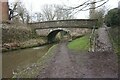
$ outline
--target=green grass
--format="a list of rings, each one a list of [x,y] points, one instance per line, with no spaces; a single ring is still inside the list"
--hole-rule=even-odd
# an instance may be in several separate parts
[[[85,36],[84,36],[74,40],[68,44],[68,48],[74,50],[87,51],[89,48],[89,36],[87,35]]]

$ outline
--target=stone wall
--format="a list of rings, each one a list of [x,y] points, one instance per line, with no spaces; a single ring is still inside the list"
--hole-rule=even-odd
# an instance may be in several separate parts
[[[45,37],[48,36],[49,33],[51,33],[52,31],[55,31],[55,30],[63,30],[69,32],[69,33],[71,36],[79,36],[85,34],[91,31],[91,29],[88,28],[49,28],[49,29],[36,29],[36,31],[35,31],[39,36],[45,36]],[[7,31],[13,30],[13,32],[17,33],[17,31],[16,32],[14,30],[18,30],[19,31],[21,30],[21,34],[23,30],[23,34],[26,30],[27,32],[34,32],[34,29],[31,29],[28,25],[24,25],[24,24],[14,24],[14,23],[11,23],[11,24],[2,24],[2,29],[6,31],[7,30]],[[5,32],[3,34],[7,34],[7,32],[6,33]],[[10,32],[8,32],[9,34]],[[4,35],[3,35],[5,37]],[[20,36],[18,35],[18,36]],[[12,34],[12,33],[11,34]],[[19,34],[19,33],[18,33]],[[32,34],[31,34],[32,35]],[[7,37],[7,36],[6,37]]]
[[[46,36],[51,32],[57,30],[61,30],[68,31],[69,32],[71,36],[80,36],[85,34],[91,31],[91,29],[85,28],[53,28],[55,29],[51,28],[49,29],[37,29],[36,31],[38,35],[42,36]]]
[[[97,21],[96,19],[71,19],[69,20],[59,20],[51,21],[47,21],[35,23],[29,23],[29,26],[34,29],[40,29],[53,28],[59,28],[57,27],[62,28],[91,28],[96,25]]]

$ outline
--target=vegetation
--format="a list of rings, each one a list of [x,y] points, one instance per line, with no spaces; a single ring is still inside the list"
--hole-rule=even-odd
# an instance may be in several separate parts
[[[51,4],[53,5],[44,5],[41,12],[37,13],[35,13],[36,15],[37,21],[45,21],[58,20],[72,19],[75,17],[72,15],[71,16],[72,11],[64,10],[63,11],[63,6],[61,5],[57,5]]]
[[[17,1],[17,2],[9,4],[9,19],[15,23],[18,22],[24,23],[28,23],[30,20],[30,14],[29,13],[22,2]]]
[[[120,9],[116,8],[115,8],[113,9],[112,9],[109,11],[105,17],[105,22],[107,26],[111,27],[120,26],[120,21],[119,23],[120,19]]]
[[[120,30],[119,32],[120,28],[116,27],[115,28],[111,28],[109,31],[110,33],[110,37],[113,44],[113,46],[115,50],[116,54],[117,52],[119,56],[120,54],[120,34],[119,36],[120,32]]]
[[[89,47],[89,36],[87,35],[82,37],[81,37],[75,40],[74,40],[68,44],[68,48],[74,50],[76,50],[87,51]]]
[[[118,53],[119,57],[120,55],[120,34],[119,36],[120,32],[119,29],[120,31],[120,21],[119,23],[120,19],[120,9],[116,8],[112,9],[107,13],[107,15],[105,17],[105,22],[107,26],[111,27],[109,31],[110,33],[110,37],[112,41],[113,45],[114,48],[116,53]]]
[[[25,25],[17,26],[13,25],[9,25],[9,26],[6,24],[4,24],[2,30],[2,42],[3,46],[2,44],[2,50],[5,51],[13,50],[18,49],[30,47],[42,45],[47,43],[47,39],[46,39],[43,37],[41,37],[38,35],[32,30],[28,27],[25,27]]]
[[[2,43],[7,43],[18,42],[22,41],[22,42],[36,37],[35,33],[32,31],[24,29],[20,29],[12,28],[7,29],[3,28],[2,31],[3,36],[2,37],[3,41],[2,39]]]
[[[104,21],[104,18],[105,10],[106,9],[102,8],[98,10],[93,11],[95,12],[89,16],[91,20],[92,19],[98,19],[97,26],[100,27],[101,27]]]
[[[120,63],[120,34],[119,36],[120,32],[119,29],[120,31],[120,26],[118,27],[113,27],[109,29],[110,34],[110,38],[114,49],[114,51],[118,56],[118,63]]]

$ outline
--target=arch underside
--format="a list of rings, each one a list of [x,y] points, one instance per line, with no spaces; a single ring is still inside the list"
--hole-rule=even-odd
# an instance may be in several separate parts
[[[49,33],[47,37],[48,39],[49,44],[50,43],[55,41],[55,38],[58,33],[62,31],[68,33],[67,31],[58,29],[59,30],[55,30]]]

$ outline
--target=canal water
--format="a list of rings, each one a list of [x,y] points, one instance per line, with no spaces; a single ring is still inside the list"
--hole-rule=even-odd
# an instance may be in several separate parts
[[[3,53],[2,58],[2,70],[3,78],[11,78],[13,75],[13,71],[17,69],[19,67],[23,68],[21,67],[37,62],[38,60],[39,59],[45,54],[52,45],[46,45],[48,46],[37,47],[25,49],[19,50],[8,52]]]

